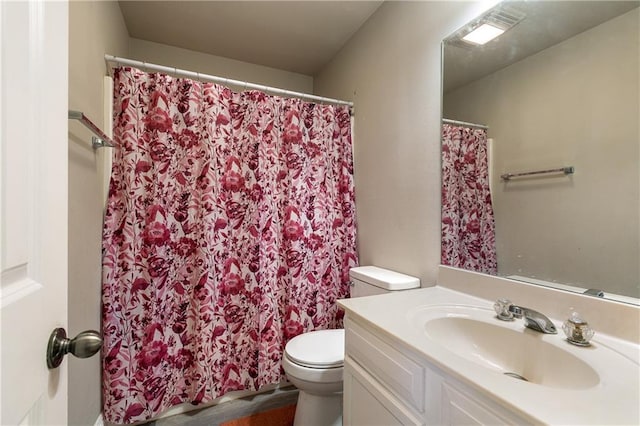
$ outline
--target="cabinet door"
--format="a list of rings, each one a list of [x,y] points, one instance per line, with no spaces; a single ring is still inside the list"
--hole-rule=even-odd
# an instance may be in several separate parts
[[[343,425],[348,426],[385,426],[418,425],[422,424],[409,410],[359,366],[347,357],[345,361],[344,380],[344,402]]]
[[[348,406],[345,405],[345,410],[349,410],[349,415],[345,417],[345,425],[360,426],[373,426],[377,425],[384,426],[400,426],[403,424],[375,398],[363,384],[351,375],[345,375],[345,385],[349,379],[349,396]]]
[[[425,369],[423,365],[405,352],[398,350],[398,346],[380,336],[376,335],[354,321],[347,321],[346,336],[346,351],[353,363],[361,367],[370,377],[398,400],[412,409],[416,415],[422,416],[424,412],[425,376]]]
[[[444,382],[442,386],[442,424],[447,425],[506,425],[511,424],[524,425],[529,423],[498,406],[492,406],[480,400],[478,395],[473,396],[467,392],[463,392],[453,387],[450,383]]]

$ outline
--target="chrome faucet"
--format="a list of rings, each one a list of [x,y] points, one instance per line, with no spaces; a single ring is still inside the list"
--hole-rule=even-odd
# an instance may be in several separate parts
[[[516,318],[524,318],[525,326],[536,331],[547,334],[557,334],[557,329],[550,319],[541,313],[528,308],[515,305],[506,299],[500,299],[493,305],[497,315],[497,318],[504,321],[512,321]]]

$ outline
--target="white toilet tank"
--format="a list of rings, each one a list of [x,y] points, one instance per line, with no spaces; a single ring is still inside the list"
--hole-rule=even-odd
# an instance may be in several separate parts
[[[380,294],[402,290],[406,290],[420,287],[420,282],[419,278],[414,277],[374,266],[362,266],[350,269],[351,289],[351,298]]]

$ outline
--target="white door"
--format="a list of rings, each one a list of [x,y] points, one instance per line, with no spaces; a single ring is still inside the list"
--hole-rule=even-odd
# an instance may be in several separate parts
[[[55,425],[67,424],[67,360],[56,370],[47,370],[45,355],[49,335],[55,327],[67,327],[67,147],[68,51],[68,3],[41,0],[23,1],[8,1],[0,0],[0,95],[1,99],[0,110],[0,261],[2,277],[0,284],[0,425],[36,424]]]

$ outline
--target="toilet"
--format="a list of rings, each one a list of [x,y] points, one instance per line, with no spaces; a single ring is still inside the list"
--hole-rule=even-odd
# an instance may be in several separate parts
[[[305,333],[295,337],[287,343],[283,360],[283,368],[289,381],[299,389],[299,393],[294,422],[294,426],[342,426],[342,401],[345,329],[335,330],[321,330]],[[360,297],[416,288],[420,287],[420,279],[374,266],[364,266],[350,269],[351,289],[351,298]]]

